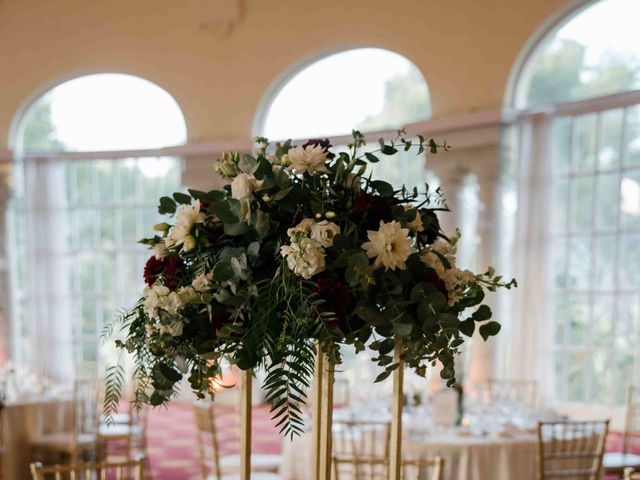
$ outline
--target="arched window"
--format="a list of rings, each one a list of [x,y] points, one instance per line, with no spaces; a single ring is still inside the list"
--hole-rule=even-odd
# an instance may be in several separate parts
[[[157,156],[153,149],[185,143],[186,137],[185,121],[177,104],[167,92],[146,80],[124,74],[96,74],[76,78],[54,87],[33,101],[17,120],[14,141],[16,155],[15,193],[11,212],[12,306],[14,359],[42,366],[49,377],[65,378],[85,365],[94,365],[101,359],[99,332],[124,307],[131,306],[142,286],[140,275],[147,253],[136,241],[150,234],[146,229],[156,222],[158,197],[179,189],[181,182],[181,163],[179,159]],[[126,150],[146,150],[142,153],[126,154]]]
[[[409,124],[427,120],[430,114],[429,92],[426,81],[416,66],[403,56],[386,50],[373,48],[360,48],[330,55],[307,65],[290,76],[275,92],[257,119],[256,132],[273,140],[289,138],[300,139],[349,135],[354,128],[365,132],[395,130]],[[375,166],[375,175],[395,184],[419,185],[424,182],[425,172],[424,158],[411,155],[397,155]]]
[[[511,132],[519,145],[503,170],[508,174],[503,186],[504,223],[513,223],[516,271],[521,286],[517,302],[522,306],[513,315],[512,338],[522,335],[530,345],[512,346],[514,362],[530,362],[529,372],[516,372],[522,376],[536,376],[544,385],[550,398],[560,402],[620,405],[624,402],[627,388],[637,376],[640,363],[638,344],[640,336],[640,110],[640,64],[640,32],[634,22],[640,12],[640,4],[633,0],[601,0],[576,12],[548,34],[530,54],[519,76],[512,105],[520,110],[519,119]],[[512,235],[503,231],[502,241],[509,244]]]

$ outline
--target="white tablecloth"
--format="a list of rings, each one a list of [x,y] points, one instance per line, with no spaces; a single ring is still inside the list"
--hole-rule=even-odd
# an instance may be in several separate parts
[[[444,459],[445,467],[444,480],[536,480],[536,436],[530,432],[506,437],[481,437],[450,435],[438,435],[415,438],[406,438],[403,443],[403,456],[407,457],[425,459],[439,455]],[[291,442],[287,439],[283,440],[283,457],[280,473],[282,480],[306,480],[310,478],[311,453],[310,436],[308,434]]]
[[[6,448],[6,453],[2,460],[3,478],[10,480],[29,480],[31,476],[29,470],[29,466],[31,459],[31,443],[39,428],[39,417],[46,421],[56,416],[60,406],[70,402],[70,395],[63,395],[59,397],[35,397],[9,403],[3,411],[4,435],[4,444]]]

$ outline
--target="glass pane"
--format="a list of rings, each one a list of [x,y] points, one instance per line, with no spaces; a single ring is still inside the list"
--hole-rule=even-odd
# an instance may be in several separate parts
[[[83,208],[75,211],[75,222],[78,247],[82,249],[91,249],[95,248],[97,244],[94,233],[96,224],[94,212],[90,209]]]
[[[119,197],[120,201],[124,203],[135,203],[139,202],[137,183],[137,171],[135,159],[126,159],[118,161],[119,183],[120,190]]]
[[[101,204],[111,204],[115,201],[114,188],[114,177],[113,173],[114,169],[113,161],[109,160],[100,160],[95,162],[94,166],[98,180],[99,194],[98,198]]]
[[[588,336],[589,326],[589,315],[590,309],[588,296],[585,294],[575,294],[567,298],[567,318],[569,322],[569,343],[572,345],[585,345]]]
[[[571,207],[571,225],[574,230],[585,230],[591,228],[593,213],[593,209],[594,177],[590,176],[576,178],[572,181],[571,188],[572,192]]]
[[[568,254],[569,258],[568,269],[567,288],[574,290],[584,290],[588,288],[590,284],[591,260],[591,238],[584,236],[569,238],[569,250]]]
[[[552,127],[552,135],[551,139],[552,145],[552,169],[554,174],[560,174],[567,173],[570,167],[571,155],[572,129],[572,121],[571,117],[562,117],[555,120]]]
[[[556,351],[554,358],[554,378],[555,390],[558,398],[562,399],[566,399],[566,395],[565,390],[567,386],[567,383],[564,372],[564,365],[567,355]]]
[[[615,287],[615,265],[616,235],[602,235],[600,236],[595,236],[593,245],[594,259],[593,273],[594,279],[594,288],[598,291],[612,291]]]
[[[554,206],[552,210],[552,227],[555,232],[561,232],[568,229],[568,218],[569,196],[569,179],[565,177],[557,178],[553,183],[553,204]]]
[[[621,289],[640,289],[640,234],[633,235],[622,235],[619,240],[619,253],[618,279]]]
[[[590,401],[596,403],[607,404],[611,402],[612,393],[614,389],[614,375],[611,374],[611,358],[609,353],[604,351],[598,351],[593,354],[592,359],[593,366],[590,376],[592,380],[592,396]]]
[[[623,109],[616,109],[602,112],[600,118],[599,169],[604,170],[615,168],[620,165],[622,142],[622,136],[624,113]]]
[[[596,295],[594,299],[593,308],[593,325],[592,342],[594,345],[607,346],[612,346],[614,342],[614,328],[615,306],[613,293],[608,295]]]
[[[620,186],[620,195],[621,227],[624,229],[640,229],[640,170],[635,171],[630,171],[624,174]]]
[[[555,308],[554,314],[555,336],[555,340],[556,344],[561,345],[564,343],[564,333],[566,321],[566,316],[565,309],[564,300],[562,296],[556,296],[554,304]]]
[[[137,224],[138,226],[138,218],[141,217],[139,210],[132,208],[124,208],[120,210],[122,241],[122,245],[126,247],[131,247],[142,237],[138,235]],[[145,232],[150,236],[152,232]],[[147,227],[151,229],[151,226]]]
[[[628,108],[626,118],[626,131],[625,135],[626,143],[626,152],[625,163],[628,165],[640,165],[640,106],[637,105],[632,107]]]
[[[349,50],[328,56],[312,63],[299,71],[284,84],[270,104],[260,133],[273,140],[289,138],[313,138],[351,133],[353,127],[364,131],[377,131],[388,128],[395,129],[402,125],[427,119],[430,112],[429,94],[427,84],[420,71],[405,57],[385,50],[372,48],[362,48]],[[303,121],[298,121],[300,105],[315,113]],[[363,88],[361,78],[367,78],[367,87]]]
[[[618,313],[616,320],[616,347],[620,349],[637,351],[638,339],[640,335],[640,294],[620,294],[617,305]]]
[[[597,118],[596,114],[581,115],[574,118],[573,147],[573,167],[574,171],[584,172],[593,170],[596,164],[597,126]]]
[[[562,289],[567,287],[567,277],[566,246],[567,241],[563,236],[553,242],[552,255],[552,266],[554,274],[554,284],[557,289]]]
[[[116,244],[116,212],[114,208],[104,208],[100,210],[100,229],[101,247],[105,250],[110,250],[114,248]]]
[[[584,367],[586,359],[586,355],[581,352],[576,352],[567,354],[567,393],[568,391],[567,400],[574,402],[585,401],[585,376]]]
[[[614,370],[613,369],[614,377],[617,380],[614,385],[615,404],[620,405],[624,405],[627,398],[628,386],[637,378],[635,375],[636,368],[634,368],[634,357],[629,354],[625,355],[617,355],[613,364]]]
[[[78,205],[84,205],[86,206],[95,203],[96,199],[95,195],[96,191],[93,184],[93,170],[91,161],[79,161],[75,163],[75,176],[76,186],[75,184],[76,191],[74,197]]]
[[[595,226],[596,230],[612,230],[617,228],[617,214],[619,202],[620,182],[620,178],[619,173],[616,172],[597,175],[596,186],[597,196],[595,206]]]

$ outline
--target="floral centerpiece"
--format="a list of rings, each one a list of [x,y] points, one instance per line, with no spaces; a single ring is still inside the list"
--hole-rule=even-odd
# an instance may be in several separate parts
[[[198,398],[213,397],[212,380],[220,377],[223,361],[244,369],[265,368],[264,390],[283,434],[296,434],[302,430],[301,406],[305,401],[313,373],[316,343],[335,364],[341,362],[341,346],[352,345],[357,352],[369,349],[382,371],[375,381],[383,380],[398,366],[392,355],[397,342],[403,342],[402,361],[420,375],[425,375],[428,364],[442,363],[441,375],[451,386],[455,382],[454,359],[465,340],[478,328],[485,340],[500,330],[483,301],[486,290],[515,286],[515,281],[505,282],[490,268],[481,275],[456,267],[456,243],[460,234],[448,238],[441,230],[437,214],[447,210],[440,191],[395,189],[385,181],[372,179],[366,170],[369,164],[396,153],[398,149],[435,152],[448,147],[419,136],[416,140],[407,139],[401,129],[393,141],[380,140],[378,149],[366,148],[364,136],[356,130],[346,151],[334,152],[328,140],[311,140],[297,147],[290,141],[272,145],[264,138],[258,138],[256,155],[224,154],[215,164],[215,172],[230,181],[222,189],[206,192],[193,190],[160,199],[159,211],[175,220],[153,226],[156,234],[140,241],[153,251],[144,269],[145,288],[141,300],[120,319],[127,339],[115,342],[135,357],[137,384],[136,403],[158,405],[168,401],[185,375]],[[105,407],[107,415],[116,409],[124,372],[120,365],[108,371]]]

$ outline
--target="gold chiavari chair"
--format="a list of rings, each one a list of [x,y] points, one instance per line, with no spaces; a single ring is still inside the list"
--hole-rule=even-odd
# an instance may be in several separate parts
[[[334,470],[342,468],[344,477],[357,479],[364,478],[375,478],[381,467],[379,460],[388,460],[390,440],[390,422],[386,421],[352,420],[334,420],[332,434],[332,449],[334,458],[338,459],[334,466]],[[350,464],[348,460],[354,460]]]
[[[218,429],[216,424],[213,404],[197,403],[193,404],[193,410],[200,456],[202,477],[208,480],[229,480],[237,478],[240,470],[240,455],[220,455],[220,445],[238,444],[239,440],[239,428],[236,424],[230,428]],[[280,478],[275,473],[280,465],[281,459],[280,455],[251,454],[251,470],[256,472],[251,475],[252,479],[259,480],[276,480]]]
[[[624,480],[640,480],[640,473],[634,473],[634,469],[632,467],[628,467],[624,469]]]
[[[503,401],[506,400],[518,403],[529,408],[535,408],[537,401],[537,382],[533,380],[496,379],[495,379],[489,378],[486,383],[487,391],[491,402]]]
[[[132,402],[129,405],[129,410],[126,415],[127,423],[101,424],[98,429],[98,440],[100,451],[105,452],[109,452],[110,456],[115,447],[121,449],[117,452],[123,451],[125,458],[129,460],[140,457],[145,457],[148,462],[147,449],[147,441],[148,407],[144,405],[138,410]],[[151,476],[151,469],[147,464],[147,476]]]
[[[628,390],[626,412],[625,429],[623,439],[622,452],[613,452],[605,453],[603,461],[603,467],[606,474],[622,474],[627,466],[635,469],[640,469],[640,456],[630,452],[635,440],[635,445],[640,445],[640,405],[640,388],[631,386]]]
[[[602,472],[602,462],[606,438],[608,431],[609,420],[604,421],[578,421],[538,422],[538,440],[537,444],[538,456],[538,476],[539,480],[565,479],[570,478],[574,480],[600,480]]]
[[[356,459],[352,457],[348,458],[342,458],[334,455],[333,460],[334,480],[386,480],[388,477],[388,468],[389,462],[387,458],[366,458]],[[444,461],[440,456],[429,460],[402,460],[401,475],[402,480],[443,480],[444,468]]]
[[[40,458],[41,454],[50,453],[69,456],[71,463],[77,463],[83,455],[91,453],[96,457],[100,457],[98,437],[98,426],[100,421],[99,398],[102,383],[94,378],[85,380],[75,380],[72,401],[66,406],[60,405],[55,413],[57,420],[55,428],[51,429],[44,425],[43,418],[39,419],[39,432],[31,444],[32,451],[35,458]],[[45,416],[40,411],[40,417]]]
[[[82,463],[78,464],[64,465],[44,466],[40,463],[32,463],[30,467],[33,480],[110,480],[144,480],[145,464],[144,459],[133,460],[110,462]]]

